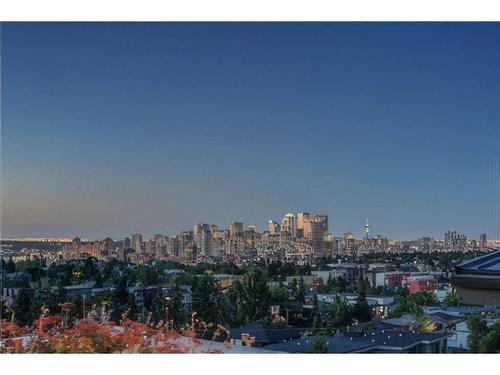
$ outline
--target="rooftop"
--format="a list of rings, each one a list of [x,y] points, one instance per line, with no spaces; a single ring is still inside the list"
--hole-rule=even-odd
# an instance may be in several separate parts
[[[375,350],[394,351],[403,351],[420,344],[429,344],[443,340],[452,335],[444,331],[429,333],[421,333],[414,331],[380,330],[354,334],[350,334],[330,336],[325,337],[325,343],[329,353],[357,353]],[[283,343],[268,345],[262,349],[266,349],[286,352],[291,353],[305,353],[314,342],[315,338],[311,337],[307,337]]]
[[[500,275],[500,250],[490,253],[473,259],[462,263],[456,266],[456,274],[462,274],[466,273],[471,274],[485,274]]]
[[[260,323],[256,322],[237,328],[232,328],[230,332],[231,339],[237,340],[241,340],[241,335],[247,333],[256,338],[256,342],[264,345],[286,341],[296,339],[302,336],[306,329],[294,328],[281,328],[265,327]]]

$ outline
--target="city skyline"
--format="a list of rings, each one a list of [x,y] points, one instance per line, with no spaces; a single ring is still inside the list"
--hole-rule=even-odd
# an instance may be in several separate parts
[[[500,28],[498,24],[375,23],[313,24],[301,23],[179,24],[7,23],[2,25],[2,138],[4,194],[3,237],[81,236],[86,238],[123,237],[139,230],[144,234],[175,233],[192,228],[194,223],[213,223],[224,227],[238,221],[264,229],[268,219],[277,220],[289,212],[318,212],[329,216],[331,232],[338,236],[349,231],[361,236],[367,216],[374,233],[393,239],[441,238],[450,228],[474,238],[485,232],[492,240],[498,232],[493,206],[499,205],[493,189],[498,190],[498,171],[490,167],[499,147],[500,57]]]

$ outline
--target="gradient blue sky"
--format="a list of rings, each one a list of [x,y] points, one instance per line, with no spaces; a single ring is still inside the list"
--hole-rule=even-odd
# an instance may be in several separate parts
[[[477,238],[482,231],[492,234],[490,159],[500,144],[500,24],[360,23],[19,23],[2,24],[2,99],[5,202],[3,223],[4,237],[43,236],[123,237],[139,229],[145,236],[157,233],[174,234],[200,221],[225,226],[235,220],[265,228],[268,219],[278,220],[287,212],[305,211],[329,214],[331,231],[337,236],[348,230],[360,235],[367,216],[375,233],[402,240],[428,235],[441,239],[445,231],[452,228]]]

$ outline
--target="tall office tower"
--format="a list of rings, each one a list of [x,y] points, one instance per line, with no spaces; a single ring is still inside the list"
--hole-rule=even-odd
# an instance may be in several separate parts
[[[279,233],[279,242],[280,246],[286,245],[291,243],[292,239],[292,238],[291,234],[289,230],[285,230],[282,226],[281,229]]]
[[[244,236],[243,223],[239,222],[235,222],[230,224],[230,239],[233,240],[242,240]]]
[[[281,230],[281,232],[285,232],[284,231],[289,233],[291,238],[296,238],[296,231],[297,227],[296,223],[296,219],[294,215],[290,213],[286,214],[282,221]]]
[[[324,231],[326,235],[329,231],[329,224],[328,215],[318,214],[319,215],[315,215],[315,218],[323,223]]]
[[[139,253],[142,251],[142,247],[143,239],[141,234],[137,232],[131,236],[131,248],[135,250],[138,254]]]
[[[270,234],[278,234],[280,231],[280,225],[272,220],[269,220],[268,223],[268,229]]]
[[[313,217],[309,217],[308,220],[303,221],[303,233],[304,237],[308,239],[312,239],[312,227],[311,223],[313,220],[317,222],[321,222],[323,226],[323,230],[325,234],[325,235],[329,232],[328,225],[329,227],[328,220],[328,216],[326,215],[314,215]]]
[[[155,251],[159,251],[160,249],[165,248],[167,243],[167,239],[163,235],[159,234],[155,234],[154,237],[154,247]]]
[[[328,255],[329,251],[325,246],[325,234],[326,236],[324,219],[317,216],[310,220],[311,230],[311,242],[314,256],[319,256]]]
[[[109,251],[115,248],[115,241],[110,238],[111,237],[107,237],[102,241],[101,246],[102,244],[102,250],[107,251]]]
[[[195,224],[193,231],[193,239],[197,247],[202,255],[207,256],[211,256],[212,250],[212,243],[211,226],[208,224]]]
[[[304,237],[304,225],[308,222],[310,218],[310,214],[306,212],[302,212],[297,214],[297,238],[301,238]]]
[[[155,243],[153,239],[151,239],[144,242],[144,252],[147,254],[153,255],[155,252]]]
[[[465,249],[467,245],[467,239],[466,235],[457,233],[456,231],[448,231],[445,235],[444,237],[445,247],[455,249]]]
[[[484,250],[487,246],[487,236],[484,232],[482,235],[481,233],[479,240],[479,244],[480,250]]]
[[[183,258],[183,259],[188,257],[188,251],[189,246],[193,241],[193,232],[189,231],[184,231],[175,236],[175,240],[173,244],[174,250],[173,248],[174,254],[177,257]]]
[[[244,233],[244,238],[246,243],[253,246],[255,244],[256,236],[256,227],[254,226],[248,226]]]
[[[212,239],[210,239],[210,245],[209,249],[208,256],[213,257],[219,257],[221,253],[222,243],[222,241],[216,241]]]
[[[74,238],[73,238],[71,246],[74,248],[76,248],[80,247],[81,243],[81,239],[77,236]]]
[[[131,239],[129,237],[125,237],[123,241],[122,242],[122,248],[125,249],[129,249],[131,246]]]

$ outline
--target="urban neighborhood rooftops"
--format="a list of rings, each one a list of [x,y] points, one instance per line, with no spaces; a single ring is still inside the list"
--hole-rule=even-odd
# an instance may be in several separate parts
[[[231,329],[230,334],[232,340],[241,340],[242,334],[247,334],[252,337],[255,337],[255,344],[261,346],[300,338],[307,329],[301,328],[278,328],[266,327],[259,323],[253,323],[248,325]]]
[[[373,352],[426,352],[431,353],[444,352],[446,345],[446,338],[453,336],[445,331],[429,333],[421,333],[414,331],[379,330],[362,333],[328,336],[323,339],[328,353],[350,353]],[[286,352],[291,353],[307,353],[315,341],[314,337],[302,338],[288,342],[270,345],[263,348],[266,349]]]

